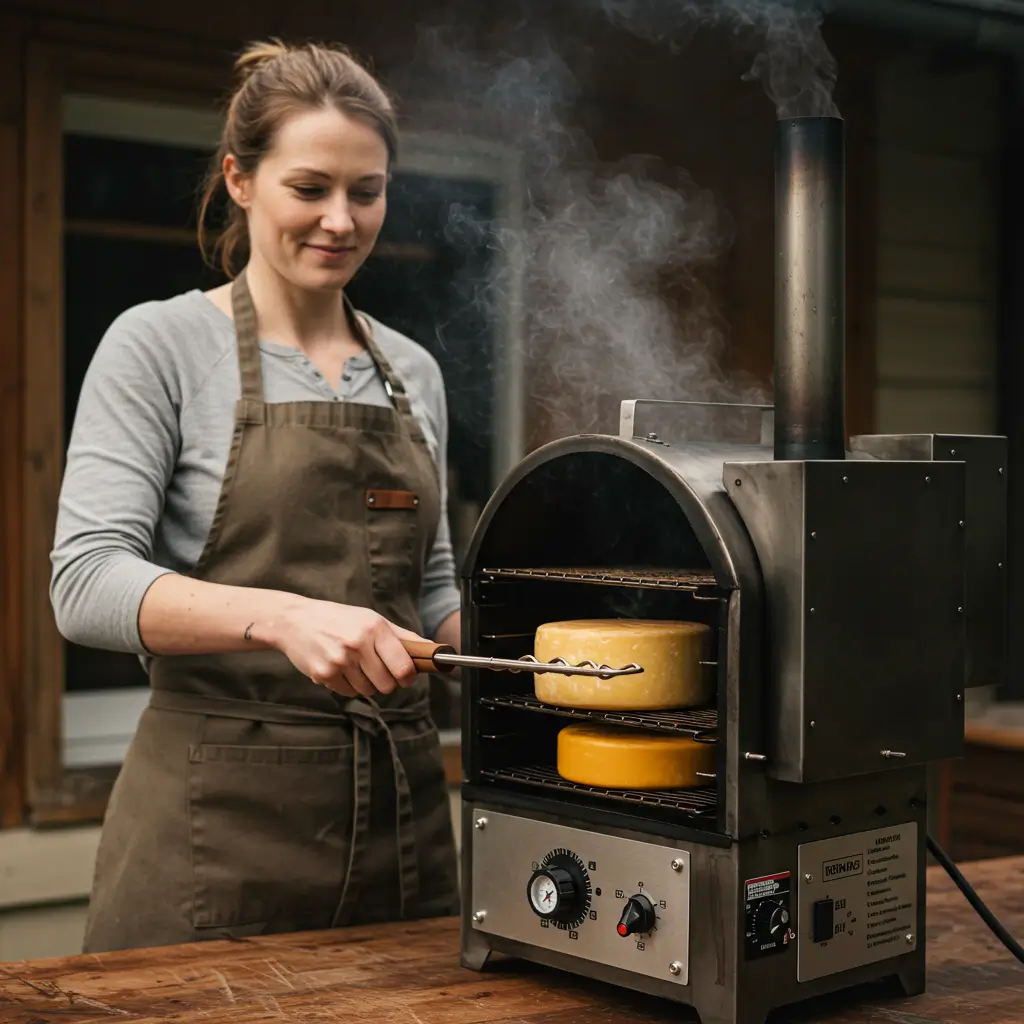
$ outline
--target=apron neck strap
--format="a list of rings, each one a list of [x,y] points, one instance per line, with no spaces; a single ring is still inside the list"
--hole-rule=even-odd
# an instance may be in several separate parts
[[[257,320],[256,312],[243,269],[234,281],[231,290],[231,294],[238,353],[242,399],[263,402],[263,390]]]
[[[263,402],[263,388],[256,312],[243,269],[233,282],[231,295],[237,342],[242,399]],[[415,432],[419,433],[404,386],[368,330],[358,316],[348,297],[343,294],[343,304],[350,325],[373,359],[382,377],[385,389],[398,412],[411,424]]]
[[[352,328],[365,347],[377,366],[384,384],[385,390],[396,408],[403,416],[412,417],[411,406],[402,382],[373,338],[371,331],[367,330],[363,322],[358,316],[348,297],[343,295],[344,307]]]

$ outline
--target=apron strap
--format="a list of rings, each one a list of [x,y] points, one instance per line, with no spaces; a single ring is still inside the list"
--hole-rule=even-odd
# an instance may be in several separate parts
[[[232,283],[231,295],[236,335],[241,385],[241,399],[262,404],[263,398],[263,389],[260,352],[258,340],[258,328],[256,312],[243,270]]]
[[[383,381],[386,392],[403,419],[412,437],[418,441],[425,441],[418,422],[412,412],[411,404],[400,377],[396,373],[373,337],[372,331],[366,329],[347,296],[343,294],[343,301],[351,326],[365,346],[377,366]]]
[[[354,726],[354,762],[353,827],[348,868],[344,885],[332,923],[332,928],[346,924],[353,910],[353,894],[361,889],[363,846],[369,830],[370,764],[369,744],[360,738],[360,733],[372,737],[383,733],[389,745],[394,775],[396,803],[396,845],[399,873],[400,919],[405,919],[419,904],[419,878],[413,808],[408,778],[400,759],[393,736],[387,724],[388,720],[414,720],[430,713],[427,702],[407,708],[382,710],[370,699],[347,699],[336,697]]]

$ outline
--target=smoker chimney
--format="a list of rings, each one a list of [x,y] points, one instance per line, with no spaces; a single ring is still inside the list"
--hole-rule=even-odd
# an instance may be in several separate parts
[[[803,117],[778,120],[776,132],[776,273],[774,363],[774,457],[778,460],[845,458],[845,156],[844,121],[834,117]]]

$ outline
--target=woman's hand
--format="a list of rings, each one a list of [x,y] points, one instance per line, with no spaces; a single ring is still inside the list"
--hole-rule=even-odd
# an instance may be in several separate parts
[[[389,694],[399,687],[408,687],[416,680],[417,673],[411,657],[404,649],[402,639],[423,640],[418,635],[394,624],[368,608],[310,599],[297,599],[288,603],[275,625],[273,643],[302,674],[342,695],[371,697],[378,693]]]

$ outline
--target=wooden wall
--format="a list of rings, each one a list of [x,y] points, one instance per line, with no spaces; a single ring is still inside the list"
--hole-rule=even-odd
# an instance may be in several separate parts
[[[0,14],[0,266],[5,269],[0,275],[0,826],[9,826],[20,821],[23,799],[24,769],[21,726],[22,690],[21,551],[22,473],[23,352],[21,327],[22,287],[22,90],[23,74],[20,18]]]
[[[953,433],[994,433],[999,426],[997,385],[999,285],[1000,163],[1004,132],[1000,67],[992,61],[956,62],[924,49],[887,54],[880,62],[878,96],[879,277],[878,286],[878,429],[883,432],[943,431]]]

